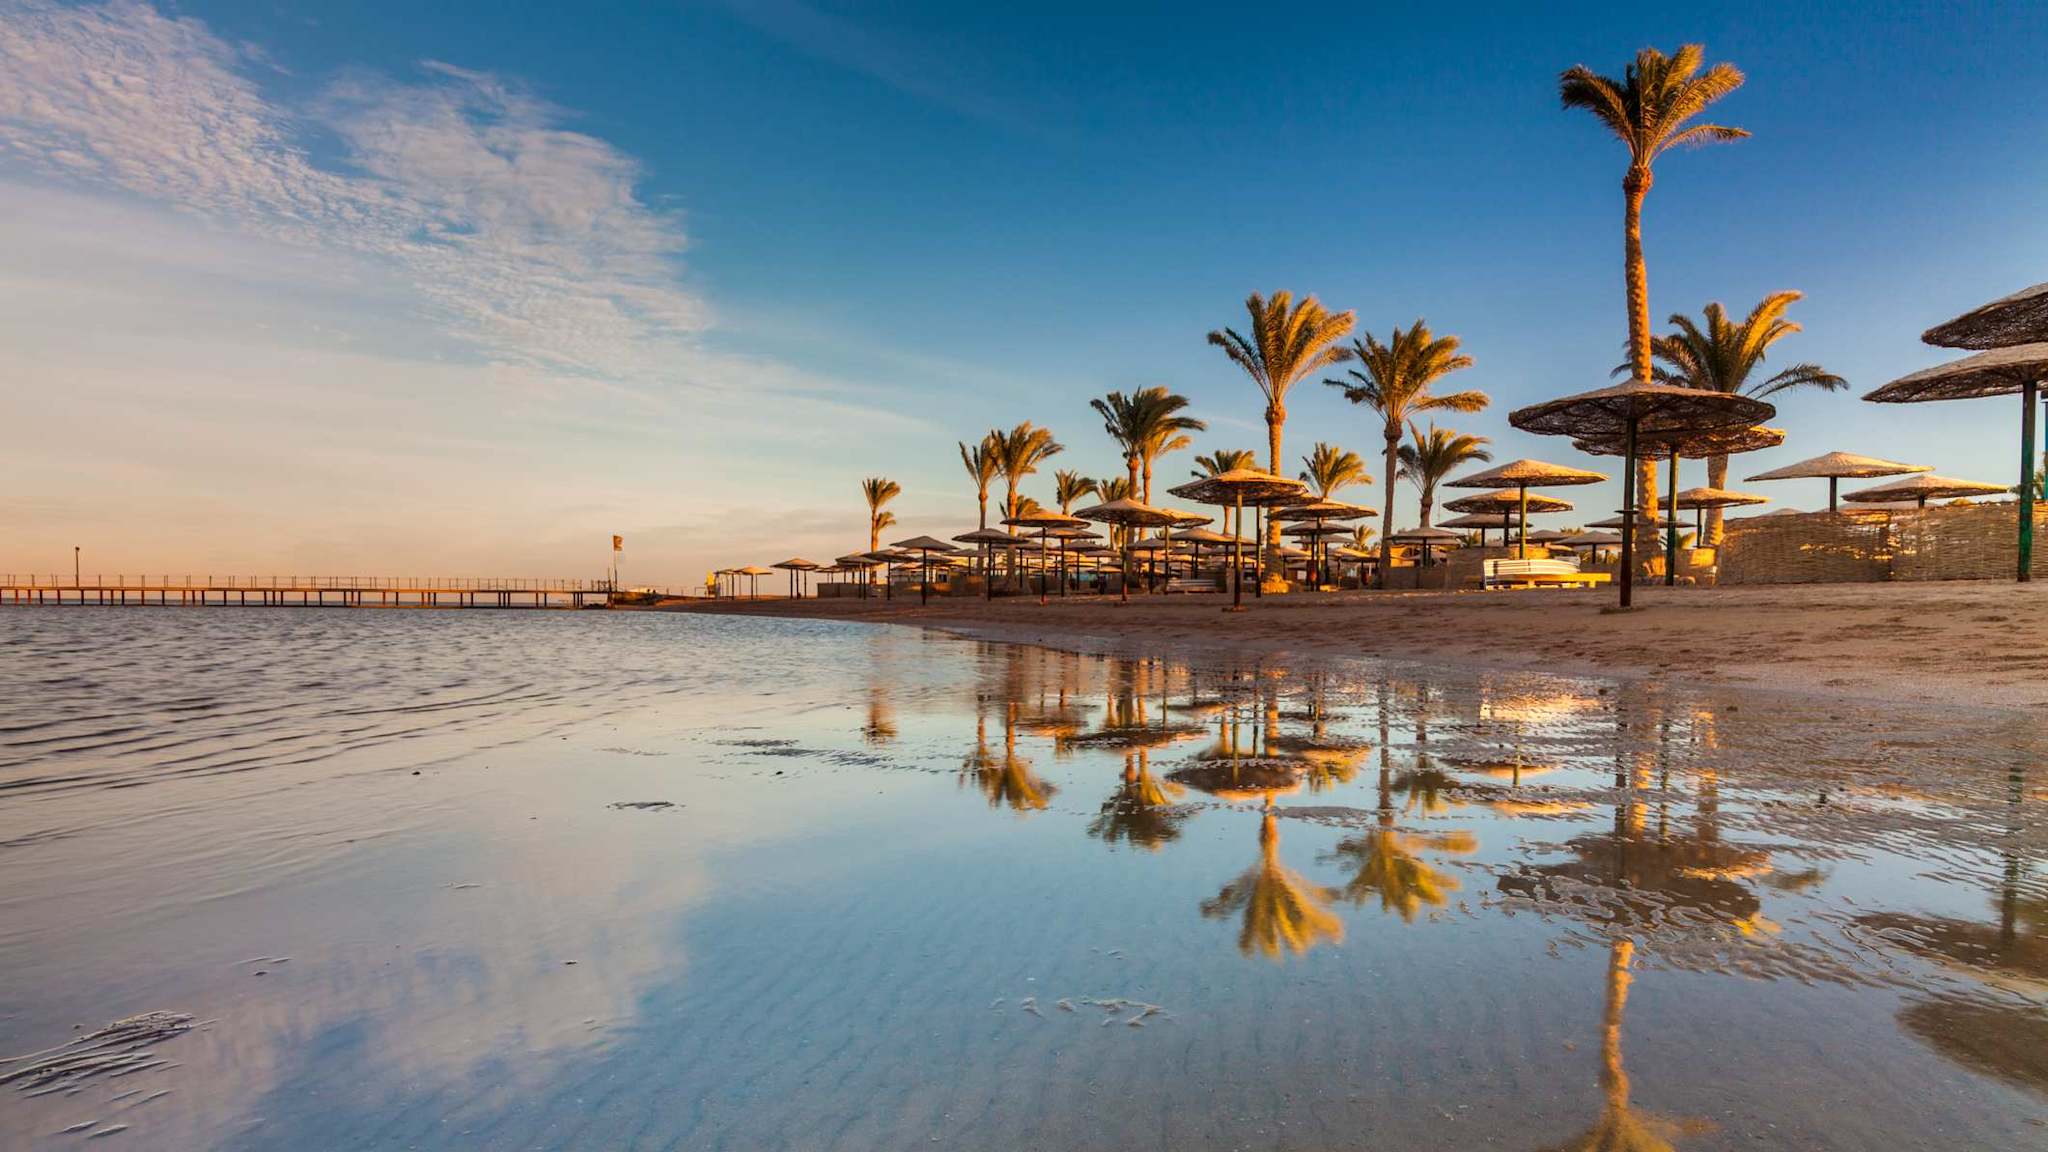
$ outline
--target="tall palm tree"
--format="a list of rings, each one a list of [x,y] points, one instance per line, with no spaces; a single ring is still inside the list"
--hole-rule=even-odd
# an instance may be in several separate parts
[[[1320,498],[1326,500],[1331,499],[1334,493],[1346,485],[1371,483],[1371,478],[1361,458],[1355,453],[1319,440],[1314,446],[1311,454],[1302,458],[1305,467],[1298,478],[1313,487]]]
[[[1268,429],[1269,471],[1283,475],[1282,437],[1286,418],[1285,397],[1295,384],[1329,366],[1349,359],[1352,353],[1340,343],[1356,323],[1354,312],[1330,313],[1311,294],[1296,304],[1289,293],[1281,290],[1268,299],[1254,293],[1247,298],[1249,337],[1229,328],[1208,332],[1207,342],[1218,347],[1256,383],[1266,401],[1265,416]],[[1277,547],[1279,541],[1277,525],[1268,524],[1268,546]]]
[[[1770,347],[1779,340],[1801,330],[1801,325],[1783,318],[1788,305],[1802,298],[1802,293],[1788,290],[1767,295],[1742,321],[1731,321],[1720,302],[1706,304],[1700,325],[1681,313],[1668,317],[1674,331],[1652,340],[1654,380],[1688,387],[1764,398],[1793,388],[1812,387],[1831,392],[1847,387],[1847,380],[1812,363],[1797,363],[1763,379],[1752,379],[1766,359]],[[1717,488],[1726,487],[1728,456],[1720,455],[1708,458],[1708,485]],[[1722,536],[1723,514],[1718,507],[1707,512],[1707,545],[1718,544]]]
[[[1018,503],[1018,491],[1023,478],[1036,472],[1038,465],[1063,450],[1050,431],[1025,421],[1008,431],[995,430],[990,433],[989,445],[995,452],[998,472],[1006,482],[1007,494],[1004,506],[1008,515],[1014,516]]]
[[[1206,430],[1205,422],[1180,414],[1190,404],[1187,398],[1156,385],[1127,396],[1118,390],[1090,402],[1093,409],[1104,418],[1105,431],[1123,451],[1127,472],[1145,502],[1150,502],[1153,461],[1160,455],[1187,447],[1193,442],[1186,433]]]
[[[1097,489],[1096,481],[1073,470],[1056,470],[1055,475],[1055,496],[1061,513],[1069,515],[1073,503],[1081,498],[1094,494]]]
[[[1352,547],[1362,552],[1370,550],[1373,546],[1377,535],[1376,530],[1368,524],[1358,523],[1353,526],[1352,533]]]
[[[1746,78],[1738,68],[1723,62],[1703,69],[1703,47],[1688,43],[1670,57],[1651,47],[1640,50],[1619,79],[1599,75],[1578,64],[1560,74],[1559,91],[1563,107],[1587,109],[1627,146],[1630,161],[1624,177],[1624,244],[1630,363],[1634,380],[1652,381],[1652,342],[1646,266],[1642,250],[1641,217],[1643,202],[1653,182],[1653,162],[1668,149],[1741,139],[1749,135],[1744,129],[1708,123],[1689,123],[1711,104],[1739,88]],[[1652,512],[1646,530],[1653,536],[1657,501],[1655,459],[1638,461],[1641,507]]]
[[[1383,493],[1383,525],[1393,529],[1393,481],[1398,471],[1398,448],[1410,415],[1430,411],[1477,412],[1490,402],[1484,392],[1466,391],[1436,396],[1430,386],[1448,374],[1472,366],[1474,359],[1460,352],[1457,336],[1435,336],[1420,318],[1407,329],[1395,327],[1385,345],[1368,332],[1353,348],[1361,367],[1347,371],[1348,379],[1325,379],[1326,384],[1340,389],[1351,403],[1368,406],[1382,417],[1386,480]],[[1376,584],[1384,589],[1390,558],[1390,540],[1382,537]]]
[[[1256,462],[1256,453],[1252,450],[1224,449],[1208,455],[1198,455],[1195,459],[1196,469],[1190,473],[1197,478],[1211,477],[1242,468],[1253,468]],[[1232,535],[1237,535],[1241,526],[1237,521],[1242,511],[1227,506],[1224,510],[1226,531]]]
[[[862,480],[862,490],[868,509],[870,528],[870,551],[876,551],[880,549],[879,538],[882,531],[896,522],[894,515],[883,510],[887,504],[900,494],[901,488],[895,481],[882,477],[870,477]]]
[[[976,485],[978,508],[978,528],[986,529],[988,495],[990,487],[999,474],[995,453],[991,450],[989,438],[985,436],[983,440],[971,448],[962,441],[958,446],[963,466]]]
[[[1428,525],[1431,519],[1436,489],[1442,481],[1467,463],[1491,461],[1491,454],[1482,446],[1489,442],[1487,437],[1458,433],[1450,429],[1439,429],[1432,421],[1426,433],[1416,427],[1412,420],[1408,422],[1410,442],[1398,447],[1399,477],[1407,479],[1420,491],[1420,517],[1417,525]]]

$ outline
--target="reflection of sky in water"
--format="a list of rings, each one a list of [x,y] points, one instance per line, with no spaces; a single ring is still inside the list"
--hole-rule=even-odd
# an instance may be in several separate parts
[[[852,626],[687,618],[267,613],[34,613],[38,682],[90,675],[152,721],[145,751],[111,736],[119,709],[80,707],[0,740],[0,1044],[25,1052],[138,1010],[186,1010],[211,1024],[160,1048],[182,1064],[52,1097],[0,1096],[0,1142],[70,1145],[64,1126],[93,1118],[148,1146],[689,1147],[1323,1147],[1644,1147],[2016,1145],[2038,1140],[2047,1080],[2037,1054],[2044,1010],[2041,778],[2009,775],[2041,757],[2024,732],[1980,717],[1932,722],[1846,705],[1508,676],[1186,664],[1072,656]],[[169,719],[201,697],[229,700],[192,723]],[[360,706],[337,710],[315,682],[345,686]],[[183,654],[204,676],[168,676]]]

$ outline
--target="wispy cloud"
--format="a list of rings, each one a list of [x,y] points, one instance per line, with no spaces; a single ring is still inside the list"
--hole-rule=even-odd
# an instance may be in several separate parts
[[[661,372],[708,321],[708,308],[682,284],[676,260],[686,241],[677,216],[652,209],[636,196],[636,162],[601,140],[563,127],[566,113],[502,78],[437,62],[424,62],[415,82],[355,74],[333,83],[308,107],[288,108],[265,98],[252,75],[266,66],[252,49],[227,43],[194,19],[170,17],[132,0],[76,9],[36,0],[0,4],[0,159],[49,179],[114,188],[295,244],[340,249],[390,262],[487,358],[627,382]],[[315,127],[331,131],[344,147],[337,165],[316,164],[301,141]]]

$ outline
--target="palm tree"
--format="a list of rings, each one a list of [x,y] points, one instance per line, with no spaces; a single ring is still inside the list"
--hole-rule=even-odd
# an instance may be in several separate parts
[[[1393,480],[1398,471],[1398,449],[1406,423],[1412,414],[1430,411],[1476,412],[1486,407],[1490,398],[1475,390],[1435,396],[1430,390],[1433,383],[1452,372],[1472,366],[1474,359],[1459,352],[1460,342],[1454,335],[1435,336],[1420,318],[1406,330],[1395,327],[1385,345],[1369,333],[1354,343],[1354,352],[1362,367],[1347,371],[1348,380],[1326,379],[1325,384],[1341,389],[1350,402],[1371,407],[1384,420],[1385,476],[1382,516],[1384,525],[1393,528]],[[1390,558],[1390,541],[1382,537],[1376,584],[1384,589]]]
[[[1224,449],[1209,455],[1198,455],[1195,459],[1196,469],[1190,474],[1197,478],[1211,477],[1242,468],[1251,468],[1255,466],[1256,454],[1253,450]],[[1224,510],[1226,531],[1237,536],[1242,525],[1236,522],[1242,511],[1227,506]]]
[[[892,513],[883,511],[884,506],[900,494],[901,488],[895,481],[882,477],[870,477],[862,480],[862,491],[868,507],[870,527],[870,551],[876,551],[880,549],[879,538],[882,530],[893,525],[896,521]]]
[[[1118,390],[1090,402],[1093,409],[1104,418],[1105,431],[1123,450],[1128,475],[1144,501],[1149,503],[1153,461],[1163,453],[1188,447],[1192,441],[1186,433],[1205,430],[1205,422],[1179,414],[1189,403],[1187,398],[1156,385],[1127,396]]]
[[[1329,313],[1312,294],[1295,305],[1289,292],[1281,291],[1267,299],[1254,292],[1246,299],[1250,337],[1228,328],[1209,332],[1207,342],[1217,346],[1253,380],[1266,400],[1265,417],[1268,428],[1269,470],[1276,475],[1283,474],[1282,434],[1286,418],[1285,397],[1293,385],[1326,367],[1351,358],[1351,352],[1340,344],[1356,322],[1354,312]],[[1279,542],[1277,525],[1268,524],[1268,547],[1277,547]]]
[[[1457,433],[1450,429],[1439,429],[1432,421],[1426,434],[1410,421],[1408,425],[1411,443],[1398,447],[1399,476],[1412,482],[1420,491],[1420,525],[1428,525],[1431,519],[1436,489],[1443,480],[1468,462],[1488,462],[1493,457],[1482,446],[1489,442],[1487,437]]]
[[[1353,525],[1352,533],[1353,547],[1361,553],[1372,549],[1376,536],[1376,531],[1372,526],[1362,523]]]
[[[1711,104],[1740,87],[1745,78],[1740,70],[1724,62],[1703,69],[1703,47],[1688,43],[1670,57],[1651,47],[1640,50],[1619,79],[1599,75],[1578,64],[1560,74],[1559,91],[1563,107],[1589,110],[1628,148],[1630,159],[1624,178],[1624,240],[1630,364],[1634,380],[1652,381],[1652,342],[1646,266],[1642,250],[1641,217],[1643,202],[1653,182],[1653,162],[1670,148],[1737,140],[1749,135],[1743,129],[1708,123],[1688,124]],[[1649,532],[1653,534],[1657,503],[1655,457],[1638,461],[1641,507],[1651,511]]]
[[[1072,503],[1084,497],[1094,494],[1097,489],[1096,481],[1072,470],[1056,470],[1055,475],[1055,495],[1061,514],[1070,514]]]
[[[1766,359],[1770,346],[1786,336],[1801,331],[1801,326],[1784,318],[1786,307],[1803,297],[1798,291],[1780,291],[1767,296],[1740,322],[1732,322],[1719,302],[1708,303],[1703,310],[1703,327],[1681,313],[1668,317],[1674,331],[1652,340],[1654,380],[1682,386],[1762,398],[1797,387],[1814,387],[1829,392],[1847,387],[1847,380],[1812,363],[1797,363],[1761,380],[1750,379]],[[1728,456],[1720,455],[1708,458],[1708,486],[1716,488],[1726,487]],[[1722,509],[1716,508],[1707,511],[1707,544],[1718,544],[1722,534]]]
[[[978,508],[978,528],[986,529],[987,504],[989,488],[999,474],[995,454],[991,449],[989,436],[971,448],[962,441],[958,446],[963,466],[976,485]]]
[[[1350,484],[1369,484],[1372,479],[1366,469],[1361,458],[1355,453],[1321,441],[1315,444],[1311,454],[1302,458],[1305,468],[1297,477],[1314,488],[1321,499],[1329,500],[1338,489]]]
[[[1039,464],[1062,451],[1064,446],[1055,441],[1049,429],[1037,427],[1027,420],[1008,432],[992,430],[988,443],[995,453],[997,470],[1006,482],[1007,494],[1004,506],[1010,516],[1016,516],[1019,487],[1024,477],[1035,473]]]

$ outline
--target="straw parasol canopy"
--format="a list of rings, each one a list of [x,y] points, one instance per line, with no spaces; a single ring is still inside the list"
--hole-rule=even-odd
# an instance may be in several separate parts
[[[1421,559],[1426,567],[1431,547],[1450,548],[1459,546],[1462,542],[1460,534],[1440,528],[1425,525],[1393,533],[1387,539],[1393,543],[1418,544],[1421,549]]]
[[[1784,430],[1755,425],[1731,426],[1704,429],[1651,431],[1638,434],[1638,456],[1661,454],[1669,460],[1668,488],[1673,494],[1678,491],[1678,459],[1709,459],[1734,455],[1778,446],[1786,439]],[[1625,454],[1626,446],[1621,438],[1590,438],[1575,441],[1575,447],[1589,454],[1619,456]],[[1662,512],[1666,520],[1666,584],[1675,584],[1677,532],[1667,524],[1675,519],[1675,508],[1668,503]],[[1697,528],[1703,543],[1706,533],[1702,522]]]
[[[1674,493],[1670,502],[1674,509],[1695,511],[1696,546],[1705,544],[1704,513],[1708,510],[1768,503],[1768,498],[1730,490],[1707,487],[1696,487]]]
[[[749,599],[758,599],[758,577],[773,574],[774,569],[753,565],[748,566],[731,570],[731,574],[737,576],[747,576],[750,580]]]
[[[2009,488],[1999,485],[1941,477],[1930,474],[1920,474],[1905,480],[1858,490],[1845,495],[1842,499],[1861,504],[1909,500],[1923,509],[1927,501],[2008,492]]]
[[[1628,526],[1628,521],[1622,516],[1618,515],[1588,524],[1588,528],[1615,529],[1622,529]],[[1666,517],[1652,521],[1646,518],[1639,522],[1660,529],[1683,527],[1676,519]]]
[[[1791,479],[1826,478],[1829,482],[1829,510],[1838,508],[1838,480],[1872,478],[1933,471],[1931,466],[1899,463],[1874,457],[1836,451],[1747,477],[1744,482],[1756,482]]]
[[[1625,463],[1623,478],[1623,517],[1632,530],[1635,498],[1635,468],[1639,439],[1644,433],[1669,434],[1757,425],[1777,414],[1773,405],[1748,396],[1632,379],[1623,383],[1525,407],[1510,414],[1510,425],[1525,431],[1595,440],[1620,440]],[[1633,582],[1633,531],[1626,531],[1618,586],[1620,606],[1631,606]]]
[[[1241,529],[1242,508],[1248,504],[1256,508],[1281,503],[1298,503],[1307,495],[1308,487],[1305,482],[1256,469],[1234,469],[1173,487],[1168,492],[1175,497],[1200,503],[1231,507],[1237,512],[1237,521]],[[1232,611],[1242,610],[1242,543],[1233,544],[1232,568],[1234,574]]]
[[[1379,514],[1371,508],[1334,500],[1319,500],[1308,503],[1291,505],[1277,508],[1271,513],[1270,519],[1283,522],[1335,520],[1351,520],[1374,516]]]
[[[1462,497],[1446,502],[1444,508],[1453,512],[1491,514],[1520,514],[1526,503],[1527,513],[1542,514],[1572,510],[1574,506],[1568,501],[1539,494],[1525,494],[1516,490],[1502,490]]]
[[[1563,536],[1557,542],[1564,546],[1576,548],[1581,547],[1611,547],[1621,543],[1621,536],[1608,532],[1584,532],[1578,534]]]
[[[1214,522],[1215,517],[1202,514],[1169,509],[1177,514],[1173,526],[1177,528],[1192,528],[1201,527]]]
[[[1556,529],[1544,529],[1529,534],[1528,539],[1532,542],[1545,544],[1554,543],[1562,540],[1570,534]]]
[[[1311,555],[1307,550],[1287,545],[1279,545],[1271,550],[1273,555],[1284,559],[1306,559]]]
[[[928,603],[932,553],[948,554],[958,551],[952,543],[927,535],[921,535],[892,543],[892,548],[917,552],[920,563],[920,603]]]
[[[1196,527],[1175,530],[1168,534],[1168,539],[1202,545],[1216,545],[1237,543],[1239,538],[1204,528]]]
[[[1148,505],[1138,501],[1124,498],[1078,510],[1074,516],[1080,520],[1138,529],[1171,527],[1176,524],[1183,512]],[[1128,601],[1128,566],[1120,583],[1119,603]]]
[[[1475,529],[1480,532],[1482,546],[1485,542],[1485,531],[1492,529],[1501,530],[1504,544],[1514,522],[1513,511],[1504,511],[1496,513],[1470,513],[1437,522],[1437,527],[1447,529]],[[1536,534],[1530,534],[1529,539],[1533,540]]]
[[[1976,350],[2000,348],[2048,340],[2048,282],[2025,289],[1982,306],[1924,332],[1921,340],[1931,345]]]
[[[2042,383],[2048,380],[2048,343],[2027,343],[1998,348],[1902,377],[1864,396],[1866,400],[1883,403],[1975,398],[2018,393],[2021,397],[2021,473],[2018,484],[2018,581],[2030,580],[2033,530],[2033,477],[2037,462],[2035,447],[2036,404]]]
[[[1351,529],[1335,524],[1311,523],[1293,524],[1282,530],[1282,535],[1300,537],[1339,536],[1347,536],[1351,534]]]
[[[793,598],[802,596],[801,582],[802,574],[820,570],[824,566],[800,557],[793,557],[784,561],[771,565],[772,568],[783,570],[789,573],[791,592]]]
[[[1530,487],[1574,486],[1601,482],[1608,478],[1602,474],[1525,458],[1517,460],[1471,475],[1446,481],[1446,487],[1500,489],[1514,489],[1521,499],[1518,520],[1519,529],[1517,549],[1518,557],[1525,550],[1527,539],[1527,494]],[[1482,509],[1458,507],[1454,502],[1445,506],[1451,511],[1478,511]]]

